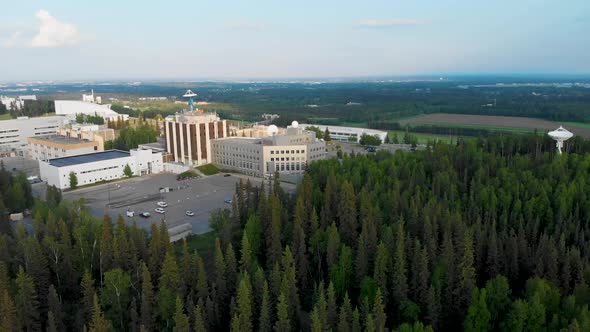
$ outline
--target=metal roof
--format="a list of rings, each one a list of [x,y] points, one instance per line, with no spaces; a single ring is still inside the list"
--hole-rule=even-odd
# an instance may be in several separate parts
[[[118,150],[109,150],[107,151],[81,155],[59,158],[49,160],[49,164],[56,167],[60,167],[76,165],[108,160],[128,157],[131,155],[127,152]]]

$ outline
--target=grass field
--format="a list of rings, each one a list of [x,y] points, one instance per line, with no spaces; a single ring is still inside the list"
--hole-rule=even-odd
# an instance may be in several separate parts
[[[198,235],[192,235],[186,239],[187,244],[189,253],[198,252],[204,262],[206,266],[212,266],[215,247],[215,240],[217,235],[214,231]],[[175,244],[175,249],[177,254],[180,255],[182,251],[183,241],[180,241]]]
[[[459,136],[453,135],[454,136],[446,135],[441,135],[422,133],[415,133],[410,131],[409,133],[417,138],[419,144],[425,144],[431,141],[437,141],[449,143],[453,141],[456,141]],[[402,141],[406,131],[388,131],[390,139],[392,139],[395,134],[397,134],[398,140]]]
[[[565,123],[560,123],[541,119],[520,117],[477,115],[451,114],[439,113],[425,115],[400,121],[401,125],[415,126],[422,125],[429,125],[445,127],[467,128],[482,129],[501,131],[509,131],[517,133],[525,133],[532,132],[536,129],[542,131],[554,130],[561,125],[569,126],[569,129],[575,134],[586,138],[590,138],[590,124],[569,122]]]
[[[203,173],[205,175],[213,175],[219,173],[219,170],[215,165],[211,164],[205,164],[207,165],[198,166],[197,169]]]
[[[10,114],[7,113],[5,114],[0,115],[0,120],[10,120],[11,118]]]

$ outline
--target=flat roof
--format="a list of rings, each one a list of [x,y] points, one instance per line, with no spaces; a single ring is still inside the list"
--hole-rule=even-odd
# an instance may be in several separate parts
[[[48,142],[64,145],[73,145],[82,143],[95,142],[85,139],[80,139],[76,137],[70,137],[58,135],[48,135],[44,136],[39,136],[29,137],[32,139]]]
[[[131,156],[129,153],[124,151],[118,150],[109,150],[106,151],[88,154],[59,158],[49,160],[49,164],[56,167],[60,167],[76,165],[95,162],[123,158]]]

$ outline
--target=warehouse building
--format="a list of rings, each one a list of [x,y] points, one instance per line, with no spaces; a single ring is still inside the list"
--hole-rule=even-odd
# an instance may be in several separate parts
[[[69,176],[72,172],[77,176],[78,186],[82,186],[98,182],[114,180],[125,177],[124,172],[125,165],[129,165],[134,175],[143,175],[159,173],[163,171],[163,167],[162,154],[148,150],[132,150],[129,152],[117,150],[106,151],[89,154],[59,158],[46,161],[39,160],[40,175],[41,179],[49,185],[53,185],[61,189],[66,189],[70,188]]]
[[[55,110],[57,115],[65,115],[72,119],[78,114],[82,114],[92,116],[97,115],[104,118],[105,122],[110,121],[115,121],[119,120],[126,121],[130,117],[126,114],[120,114],[110,109],[110,105],[103,105],[90,102],[69,100],[55,100]]]
[[[68,121],[62,116],[55,116],[31,118],[25,116],[10,120],[4,120],[0,121],[0,157],[11,156],[18,156],[25,157],[28,153],[28,143],[27,138],[53,134]]]
[[[357,142],[359,142],[362,135],[365,134],[372,136],[377,136],[383,143],[387,135],[386,131],[377,130],[373,129],[352,127],[332,126],[309,124],[300,124],[300,127],[306,129],[313,126],[319,128],[323,133],[327,128],[330,133],[330,139],[338,141],[349,141],[353,139]]]
[[[224,138],[229,136],[229,127],[226,120],[220,120],[216,114],[210,113],[205,113],[196,109],[196,111],[180,113],[174,116],[166,117],[164,127],[167,152],[174,156],[174,162],[181,163],[190,166],[198,166],[212,162],[211,143],[212,139]]]
[[[74,137],[70,137],[58,135],[45,135],[47,136],[28,137],[29,153],[29,158],[35,160],[42,160],[86,154],[103,151],[103,149],[98,142],[81,139]]]
[[[262,138],[232,137],[212,140],[213,154],[213,163],[221,169],[237,171],[244,174],[261,177],[270,176],[275,172],[291,174],[300,174],[304,172],[307,165],[313,161],[326,158],[325,142],[316,138],[315,133],[305,131],[294,123],[291,127],[287,128],[286,133],[282,135],[273,134],[279,130],[274,126],[269,126],[269,132],[270,136]]]

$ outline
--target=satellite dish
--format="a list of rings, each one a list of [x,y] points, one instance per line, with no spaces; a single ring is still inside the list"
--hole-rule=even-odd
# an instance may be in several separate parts
[[[298,128],[299,124],[298,121],[292,121],[291,127],[294,128]]]
[[[274,136],[278,131],[278,127],[275,125],[270,125],[267,130],[268,135],[270,136]]]
[[[563,142],[569,139],[574,136],[574,134],[561,126],[559,128],[555,130],[548,133],[549,136],[556,141],[556,146],[560,155],[562,152]]]
[[[184,93],[183,97],[188,98],[194,97],[198,95],[196,94],[189,89],[190,90],[187,90],[185,94]]]

